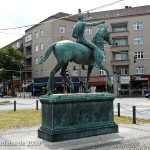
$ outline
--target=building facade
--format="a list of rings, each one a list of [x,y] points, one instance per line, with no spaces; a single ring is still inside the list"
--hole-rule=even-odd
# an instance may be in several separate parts
[[[150,35],[150,19],[150,6],[130,7],[127,6],[123,9],[105,11],[90,13],[90,17],[85,13],[85,21],[89,22],[93,22],[101,20],[105,20],[105,25],[108,25],[108,32],[109,30],[114,41],[113,45],[106,44],[104,49],[105,57],[103,63],[109,71],[113,81],[113,92],[117,95],[121,94],[130,95],[138,94],[139,92],[134,91],[142,91],[139,95],[149,91],[150,87],[150,82],[149,78],[150,74],[150,47],[149,43]],[[76,22],[76,17],[65,13],[58,13],[42,21],[38,24],[32,27],[25,31],[24,46],[23,44],[24,50],[23,51],[26,56],[25,63],[25,77],[26,83],[34,83],[32,87],[34,90],[39,89],[45,92],[46,90],[45,88],[50,72],[56,64],[56,60],[53,54],[51,54],[47,61],[40,65],[35,64],[45,53],[48,48],[51,44],[61,40],[75,40],[71,37],[72,33],[73,26]],[[107,80],[106,73],[100,69],[94,68],[89,83],[92,91],[103,92],[112,90],[112,89],[107,86]],[[77,89],[81,90],[83,89],[78,88],[86,79],[86,70],[82,70],[80,66],[70,61],[67,71],[68,77],[72,79],[74,83],[77,87]],[[59,71],[55,77],[55,82],[54,91],[58,91],[62,92],[62,88],[67,89],[63,83],[61,76]],[[97,31],[98,27],[94,27],[90,28],[85,28],[85,37],[91,41],[92,37]],[[135,62],[134,61],[135,56],[137,58]],[[140,80],[142,77],[142,82]]]

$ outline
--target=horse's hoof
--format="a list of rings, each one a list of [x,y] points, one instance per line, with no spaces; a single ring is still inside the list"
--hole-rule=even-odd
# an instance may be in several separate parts
[[[48,97],[49,96],[53,94],[52,92],[47,92]]]
[[[85,90],[84,93],[89,93],[90,91],[89,90]]]

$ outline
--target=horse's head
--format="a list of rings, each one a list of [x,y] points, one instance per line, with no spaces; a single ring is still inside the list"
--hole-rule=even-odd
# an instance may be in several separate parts
[[[104,40],[110,44],[108,45],[112,45],[113,44],[113,40],[110,34],[110,32],[108,32],[107,28],[109,27],[107,26],[102,29],[103,31],[104,29],[103,34]]]
[[[111,46],[113,44],[113,40],[110,34],[107,29],[109,27],[107,26],[103,26],[101,27],[100,27],[96,34],[94,36],[92,40],[92,42],[96,44],[98,47],[100,44],[104,44],[104,41],[108,42]]]

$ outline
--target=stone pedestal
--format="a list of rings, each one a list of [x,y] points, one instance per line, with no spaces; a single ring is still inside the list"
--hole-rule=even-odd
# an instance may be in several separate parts
[[[114,122],[113,101],[115,98],[113,94],[106,93],[102,94],[98,93],[88,93],[90,94],[81,93],[79,94],[56,94],[49,96],[42,96],[41,95],[40,100],[42,104],[42,125],[38,131],[38,137],[52,142],[67,140],[80,138],[97,135],[109,133],[114,133],[118,132],[118,125]]]

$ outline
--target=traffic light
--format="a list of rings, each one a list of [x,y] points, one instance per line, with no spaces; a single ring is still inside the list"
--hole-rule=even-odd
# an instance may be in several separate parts
[[[137,55],[134,55],[134,63],[138,62],[137,61]]]

